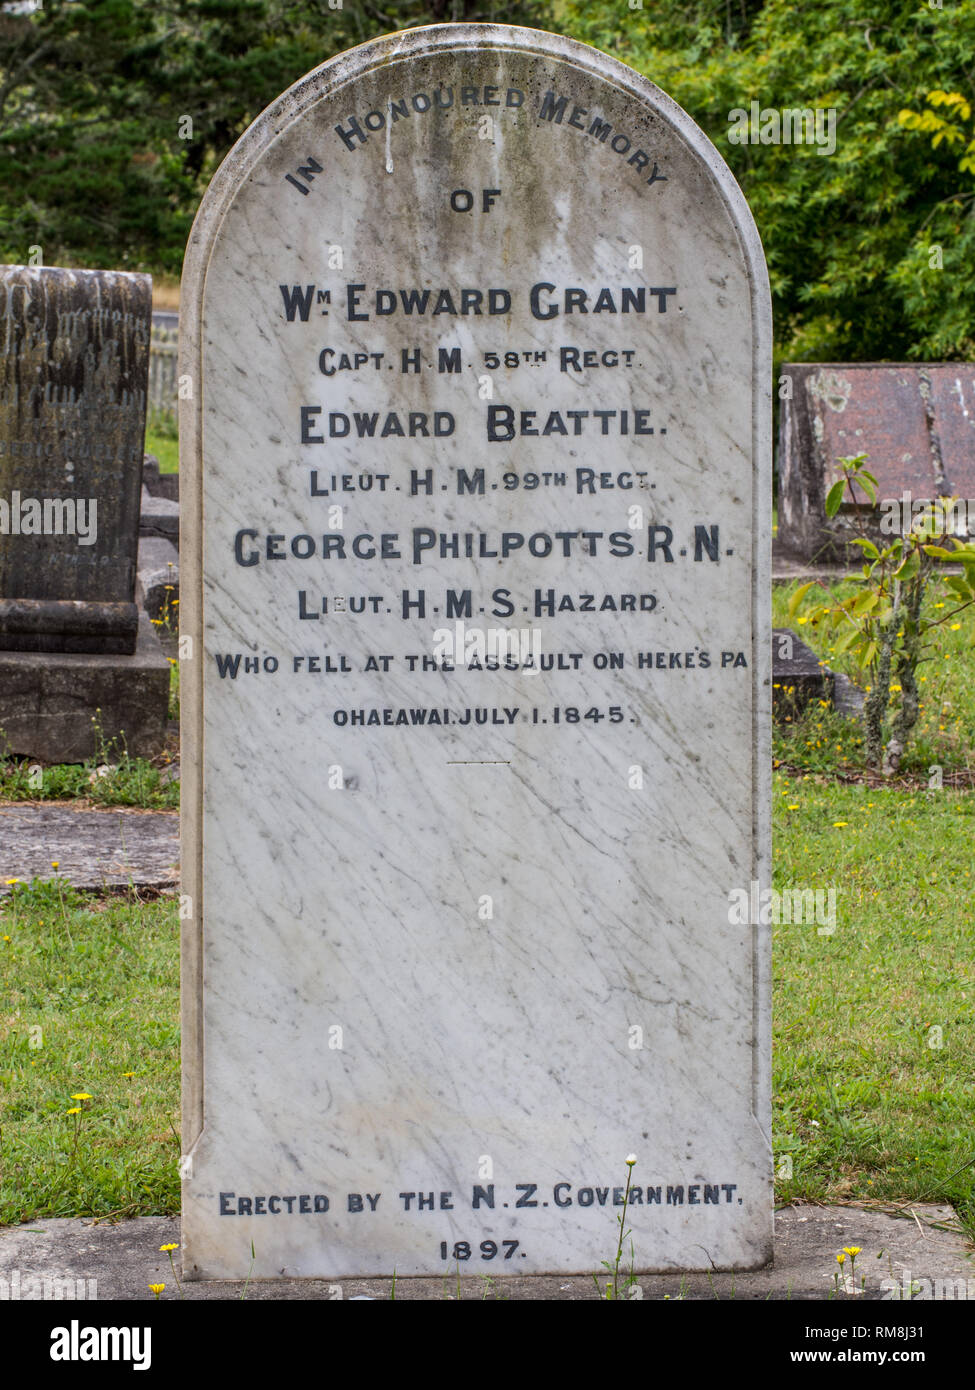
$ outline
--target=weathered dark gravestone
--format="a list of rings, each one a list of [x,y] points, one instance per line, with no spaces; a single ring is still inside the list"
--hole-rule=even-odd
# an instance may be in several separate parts
[[[4,267],[0,269],[0,595],[0,648],[7,650],[130,653],[135,650],[139,614],[134,601],[135,567],[144,439],[151,287],[150,277],[110,271],[80,271],[51,268]]]
[[[911,526],[911,520],[940,498],[962,498],[962,509],[955,509],[948,528],[960,535],[975,534],[975,371],[970,364],[785,364],[782,369],[778,451],[779,499],[778,539],[785,551],[818,562],[863,561],[859,548],[849,545],[860,525],[870,534],[889,540]],[[867,453],[868,467],[878,480],[877,506],[871,508],[865,494],[858,489],[856,506],[849,494],[835,518],[826,518],[824,502],[832,484],[842,476],[837,459]]]
[[[196,645],[184,673],[184,1270],[192,1277],[595,1270],[615,1245],[630,1156],[635,1156],[628,1221],[637,1269],[759,1267],[771,1257],[769,932],[728,905],[769,875],[770,314],[764,259],[751,216],[724,162],[683,111],[644,78],[589,47],[537,31],[454,24],[393,35],[343,55],[302,79],[250,128],[211,183],[188,248],[181,303],[182,376],[194,390],[181,415],[182,635]]]
[[[118,272],[0,266],[0,724],[8,749],[51,760],[84,758],[97,747],[91,716],[97,714],[105,738],[125,731],[130,752],[156,751],[163,737],[169,672],[134,602],[144,439],[151,289],[149,277]]]
[[[829,703],[833,700],[834,674],[826,665],[798,636],[787,629],[772,629],[773,655],[773,711],[777,719],[790,719],[813,700]]]

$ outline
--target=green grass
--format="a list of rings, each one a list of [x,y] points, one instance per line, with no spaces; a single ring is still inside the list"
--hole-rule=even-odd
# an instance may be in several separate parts
[[[861,723],[818,705],[774,729],[774,874],[776,887],[835,887],[837,924],[833,935],[820,935],[816,925],[773,927],[774,993],[774,1143],[777,1165],[791,1155],[793,1176],[777,1181],[778,1199],[920,1201],[950,1201],[975,1236],[975,1132],[971,1120],[975,1091],[971,1060],[975,1052],[975,914],[973,910],[975,795],[950,789],[951,779],[967,784],[975,768],[975,624],[968,610],[942,628],[918,674],[923,696],[920,720],[895,787],[866,767]],[[773,590],[773,625],[795,630],[823,661],[865,687],[869,680],[846,654],[835,657],[828,635],[812,621],[801,623],[787,614],[792,585]],[[951,611],[941,580],[933,583],[925,603],[932,614]],[[946,788],[927,790],[934,768],[941,768]],[[851,593],[855,586],[845,582],[832,592]]]
[[[177,473],[179,459],[178,450],[178,435],[175,423],[170,417],[157,415],[148,420],[145,444],[145,450],[158,458],[161,473]]]
[[[816,925],[774,927],[774,1146],[777,1164],[791,1154],[793,1176],[777,1183],[778,1199],[924,1201],[951,1202],[974,1235],[975,1217],[974,1157],[975,1051],[975,918],[972,911],[975,798],[967,792],[908,792],[865,786],[838,786],[810,773],[791,778],[779,772],[774,777],[774,875],[776,887],[836,887],[836,927],[832,935],[820,935]]]
[[[950,772],[975,775],[975,614],[970,608],[939,629],[925,660],[917,670],[922,696],[920,717],[900,771],[926,781],[932,764]],[[774,753],[775,759],[815,771],[865,766],[859,724],[818,709],[804,719],[776,728]],[[792,629],[831,669],[845,674],[864,688],[870,678],[858,669],[850,653],[834,655],[828,635],[813,622],[790,618],[787,604],[797,585],[773,586],[773,626]],[[932,581],[924,608],[931,615],[950,613],[954,605],[944,591],[944,580]],[[842,597],[856,591],[858,586],[849,582],[831,586],[831,592]]]
[[[0,908],[0,973],[5,1012],[0,1017],[0,1222],[17,1223],[46,1216],[170,1213],[179,1210],[178,925],[175,898],[142,903],[130,895],[98,897],[76,893],[63,882],[16,887]],[[86,1092],[91,1100],[71,1099]]]
[[[170,668],[169,719],[178,722],[180,718],[180,685],[178,660],[172,660]]]
[[[179,781],[162,781],[162,774],[178,755],[175,738],[171,737],[165,750],[154,760],[128,755],[124,737],[106,741],[99,733],[97,754],[81,763],[42,765],[33,759],[12,754],[0,727],[0,801],[51,801],[83,799],[95,806],[132,806],[147,809],[179,809]],[[177,659],[171,657],[168,719],[179,721],[179,668]]]
[[[792,1177],[777,1180],[777,1200],[950,1201],[974,1234],[973,1125],[975,1037],[972,896],[975,799],[966,794],[881,791],[777,774],[774,780],[776,886],[837,887],[836,930],[821,936],[815,925],[774,927],[774,1148],[777,1167],[791,1157]],[[18,887],[0,906],[0,965],[6,1013],[0,1024],[0,1098],[3,1132],[0,1221],[16,1222],[54,1215],[146,1214],[177,1211],[178,1017],[177,907],[173,898],[144,904],[131,897],[82,895],[57,882]],[[76,1092],[88,1092],[92,1101],[73,1101]]]
[[[775,886],[836,889],[836,931],[821,936],[817,925],[773,927],[774,1141],[778,1201],[950,1202],[975,1238],[975,1070],[975,913],[973,909],[975,794],[926,788],[928,760],[961,769],[970,767],[975,731],[975,660],[970,649],[971,617],[967,613],[925,672],[931,687],[912,764],[917,786],[879,786],[864,777],[859,725],[820,708],[776,732],[773,810]],[[0,903],[0,945],[7,1013],[0,1028],[2,1159],[0,1219],[17,1222],[47,1215],[169,1212],[177,1209],[177,927],[175,902],[93,897],[37,884]],[[797,629],[826,658],[829,649],[808,623]],[[788,590],[775,589],[775,623],[783,627]],[[31,1029],[41,1027],[44,1046],[31,1050]],[[92,1101],[70,1101],[80,1090],[91,1093]]]
[[[29,759],[0,754],[0,801],[37,801],[85,799],[94,806],[131,806],[149,809],[179,809],[179,781],[162,782],[161,777],[166,757],[159,760],[163,767],[142,758],[132,758],[114,746],[103,746],[98,756],[80,764],[58,764],[44,767]],[[0,750],[5,745],[0,737]]]

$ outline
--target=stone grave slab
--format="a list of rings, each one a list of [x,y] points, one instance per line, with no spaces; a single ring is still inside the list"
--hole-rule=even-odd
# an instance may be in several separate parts
[[[179,539],[179,503],[164,496],[152,494],[145,486],[142,491],[139,530],[140,538],[158,539],[167,541],[174,549],[178,549]]]
[[[151,293],[150,277],[113,271],[0,266],[0,307],[3,313],[3,340],[0,349],[0,650],[131,654],[136,647],[138,616],[134,599],[136,544],[144,441]]]
[[[179,596],[179,553],[171,542],[163,538],[142,536],[140,540],[138,555],[138,593],[142,604],[151,619],[164,620],[164,614],[168,617],[171,625],[175,626]]]
[[[855,507],[849,500],[831,521],[825,517],[825,498],[840,474],[837,459],[867,453],[869,469],[878,479],[878,506],[870,509],[865,494],[860,494],[861,519],[869,534],[880,535],[884,500],[907,501],[907,517],[912,503],[929,503],[952,496],[965,501],[964,525],[952,525],[960,535],[975,531],[975,371],[970,364],[835,363],[831,364],[785,364],[782,368],[778,455],[779,497],[778,543],[791,554],[821,563],[862,560],[859,549],[848,544],[854,535]]]
[[[130,656],[14,652],[0,651],[0,752],[35,758],[44,763],[78,763],[102,754],[103,747],[114,743],[116,754],[124,747],[131,756],[155,757],[165,745],[170,683],[170,663],[161,649],[148,613],[139,613],[136,651]]]
[[[773,655],[773,709],[776,719],[792,717],[813,700],[832,702],[835,678],[833,673],[808,646],[794,633],[787,629],[772,629]]]
[[[716,150],[673,100],[620,62],[563,37],[503,26],[453,24],[395,34],[342,55],[303,78],[253,124],[214,177],[191,234],[181,294],[181,371],[194,390],[181,404],[182,634],[196,645],[183,670],[184,1113],[183,1264],[189,1278],[255,1278],[589,1272],[614,1250],[630,1155],[636,1158],[628,1217],[637,1269],[760,1268],[772,1257],[768,929],[736,919],[729,896],[769,877],[770,735],[770,309],[763,253],[744,198]]]
[[[86,889],[131,887],[160,889],[175,886],[179,879],[179,848],[178,815],[174,812],[152,812],[116,808],[95,810],[79,809],[76,805],[7,803],[0,805],[0,896],[10,892],[9,880],[64,878],[76,887]]]
[[[170,668],[134,601],[145,424],[151,296],[150,277],[107,270],[85,271],[51,267],[4,266],[0,268],[0,716],[0,749],[52,762],[81,760],[99,751],[93,718],[107,741],[124,735],[129,753],[153,756],[164,743]]]

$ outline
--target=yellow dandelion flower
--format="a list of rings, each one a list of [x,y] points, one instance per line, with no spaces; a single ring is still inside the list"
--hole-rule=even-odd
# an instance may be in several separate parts
[[[90,1099],[93,1097],[88,1093],[73,1093],[70,1099],[82,1101]]]
[[[165,1288],[165,1283],[159,1283],[157,1284],[151,1284],[148,1286],[151,1292],[158,1298]]]
[[[844,1247],[844,1253],[848,1254],[852,1258],[861,1252],[862,1247]]]
[[[160,1247],[160,1252],[170,1252],[179,1249],[178,1243],[169,1243]]]
[[[833,825],[834,828],[844,828],[849,824],[846,822],[834,822]]]
[[[66,1113],[70,1115],[75,1114],[81,1114],[81,1107],[77,1106],[68,1109]]]
[[[845,1261],[845,1253],[838,1253],[836,1256],[837,1261],[841,1266]]]

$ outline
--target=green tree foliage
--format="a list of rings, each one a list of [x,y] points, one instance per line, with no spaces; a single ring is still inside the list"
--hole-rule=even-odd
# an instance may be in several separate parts
[[[919,665],[930,658],[938,637],[952,620],[975,602],[975,548],[952,536],[954,498],[932,502],[908,522],[900,515],[893,528],[881,524],[881,531],[899,531],[889,544],[878,545],[867,533],[861,509],[865,500],[871,508],[877,504],[877,478],[866,469],[866,454],[837,459],[842,476],[832,485],[825,502],[826,517],[834,518],[849,494],[857,536],[851,543],[862,551],[863,564],[858,587],[849,597],[838,598],[829,584],[819,579],[800,586],[788,601],[791,618],[807,600],[806,619],[812,627],[825,626],[831,636],[831,654],[849,652],[869,681],[861,717],[868,761],[889,776],[898,771],[921,713],[921,692],[917,675]],[[926,609],[925,600],[931,579],[947,564],[963,571],[945,575],[952,607],[946,612],[944,603]]]
[[[975,103],[975,1],[945,0],[942,8],[920,0],[747,0],[644,0],[644,9],[568,0],[563,11],[568,31],[637,67],[683,105],[720,149],[741,184],[755,215],[769,261],[779,356],[792,360],[969,359],[975,348],[975,239],[971,175],[958,170],[958,152],[948,141],[935,149],[928,134],[908,128],[897,119],[902,108],[922,110],[931,90],[958,92]],[[730,111],[749,108],[753,99],[763,108],[835,108],[836,153],[819,154],[815,145],[730,143]]]
[[[445,20],[491,20],[556,29],[595,45],[638,68],[684,106],[727,158],[753,208],[769,259],[779,356],[799,360],[968,359],[975,349],[975,179],[962,162],[972,130],[963,103],[975,104],[975,0],[716,0],[593,0],[342,0],[220,0],[47,0],[31,16],[0,14],[0,257],[24,261],[32,245],[42,245],[44,260],[178,271],[191,219],[211,173],[247,124],[291,82],[335,53],[392,29]],[[822,108],[836,113],[836,152],[825,154],[815,144],[731,143],[732,111],[749,111],[753,100],[763,109]],[[938,133],[925,111],[955,126],[966,142]],[[957,94],[962,101],[930,104],[931,93]],[[193,139],[180,139],[180,120],[193,120]]]
[[[0,12],[0,259],[25,263],[36,245],[44,262],[179,271],[190,224],[209,177],[248,124],[289,85],[333,55],[388,31],[447,20],[500,21],[545,27],[549,17],[545,0],[382,0],[345,0],[341,8],[322,0],[47,0],[41,9],[29,15]],[[184,136],[192,119],[192,139]]]

